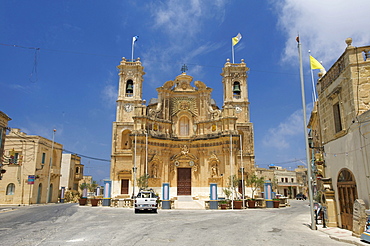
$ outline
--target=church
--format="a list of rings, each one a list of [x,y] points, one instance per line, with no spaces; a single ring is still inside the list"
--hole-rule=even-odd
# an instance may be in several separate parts
[[[243,59],[238,63],[231,63],[228,58],[222,69],[220,81],[223,87],[223,104],[221,110],[216,104],[215,100],[211,98],[212,89],[203,82],[195,80],[182,69],[183,73],[172,80],[163,83],[161,87],[157,88],[157,98],[151,98],[148,104],[143,98],[142,92],[145,72],[140,59],[130,60],[123,58],[117,67],[119,71],[119,83],[116,116],[116,120],[113,124],[111,165],[110,172],[112,183],[112,198],[129,198],[135,196],[143,180],[147,181],[148,187],[153,189],[162,198],[162,185],[166,182],[169,186],[169,198],[175,200],[185,196],[198,201],[205,201],[210,199],[210,184],[217,184],[218,197],[225,197],[223,190],[230,187],[230,180],[239,180],[239,186],[234,189],[242,191],[242,182],[254,171],[254,148],[253,125],[250,121],[247,78],[247,73],[249,69]]]

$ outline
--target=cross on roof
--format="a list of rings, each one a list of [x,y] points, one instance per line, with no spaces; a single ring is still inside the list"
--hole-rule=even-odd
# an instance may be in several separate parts
[[[181,68],[182,73],[185,73],[188,69],[185,63]]]

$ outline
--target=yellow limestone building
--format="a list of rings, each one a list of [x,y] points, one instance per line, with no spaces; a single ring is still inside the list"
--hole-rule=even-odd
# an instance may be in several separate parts
[[[193,77],[184,72],[172,80],[165,82],[161,87],[157,88],[158,97],[149,101],[148,106],[142,96],[144,69],[140,60],[130,61],[123,58],[118,67],[119,71],[119,86],[116,116],[116,120],[113,125],[111,168],[112,190],[112,198],[128,198],[138,192],[138,180],[147,174],[149,187],[154,189],[161,196],[163,183],[170,183],[170,199],[177,199],[183,195],[195,200],[209,200],[211,183],[217,183],[218,191],[218,196],[225,196],[222,190],[229,186],[229,180],[231,175],[244,180],[254,169],[254,149],[253,126],[250,120],[247,80],[247,67],[243,60],[237,64],[231,64],[229,58],[222,69],[223,105],[220,110],[211,96],[212,89],[208,87],[202,81],[193,81]]]

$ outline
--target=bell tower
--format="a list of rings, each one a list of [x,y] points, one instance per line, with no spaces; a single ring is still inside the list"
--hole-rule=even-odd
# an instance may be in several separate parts
[[[145,73],[143,70],[144,68],[141,63],[140,58],[136,59],[136,61],[128,61],[123,57],[121,62],[117,67],[119,70],[119,84],[117,104],[116,121],[119,122],[124,122],[133,121],[132,116],[135,116],[135,108],[142,108],[144,102],[142,99],[142,90],[143,76]]]
[[[221,75],[223,77],[222,81],[223,85],[223,100],[224,102],[223,107],[226,114],[230,116],[233,115],[239,116],[237,122],[250,122],[249,107],[247,79],[247,72],[249,69],[244,62],[244,59],[241,60],[241,63],[237,64],[230,63],[228,58],[224,66]]]

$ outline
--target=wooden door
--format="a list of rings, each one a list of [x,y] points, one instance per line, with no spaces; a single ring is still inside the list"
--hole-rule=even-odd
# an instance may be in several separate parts
[[[343,169],[340,173],[337,184],[338,190],[338,195],[340,206],[340,212],[342,224],[342,229],[353,230],[353,208],[354,202],[357,198],[357,192],[356,183],[353,174],[347,169]]]
[[[191,195],[191,168],[178,168],[177,171],[177,195]]]
[[[127,179],[122,179],[121,182],[121,194],[128,194],[129,192],[129,180]]]

